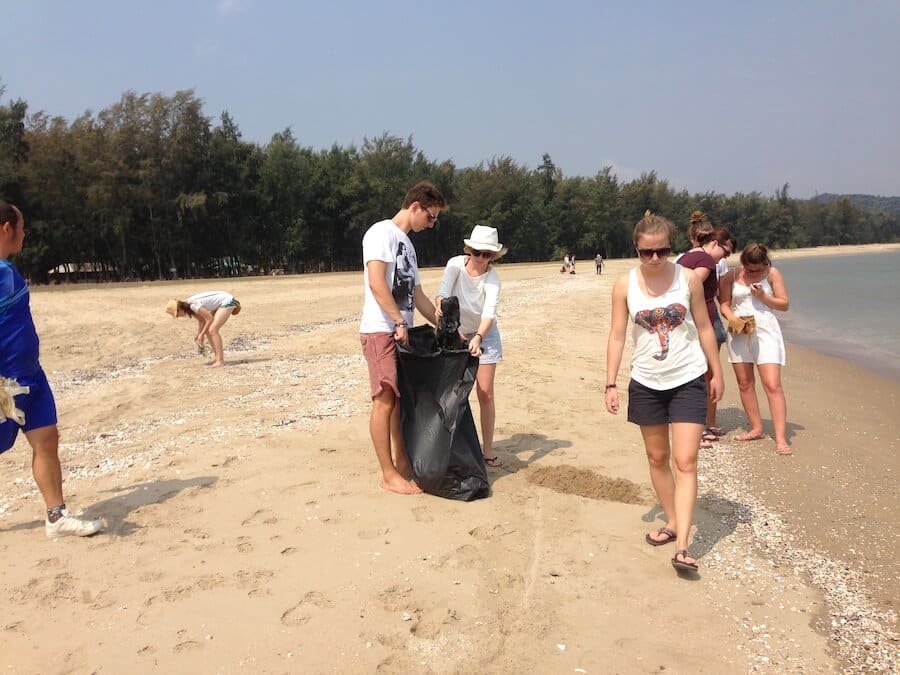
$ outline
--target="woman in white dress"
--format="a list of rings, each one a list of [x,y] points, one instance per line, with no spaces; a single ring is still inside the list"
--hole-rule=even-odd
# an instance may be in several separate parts
[[[785,350],[783,337],[775,311],[787,311],[789,307],[789,296],[782,274],[771,264],[766,246],[754,242],[743,249],[740,258],[741,266],[734,272],[733,277],[720,279],[720,309],[729,326],[727,341],[729,360],[733,365],[743,406],[749,422],[749,429],[737,438],[742,441],[758,440],[764,438],[763,425],[755,388],[754,365],[757,369],[767,397],[775,433],[776,453],[787,456],[792,452],[786,436],[787,417],[785,397],[781,381],[781,369],[785,364]]]
[[[496,412],[494,397],[494,382],[496,366],[502,359],[502,345],[496,319],[500,290],[500,278],[491,263],[507,253],[507,247],[499,243],[497,229],[477,224],[473,229],[470,238],[463,240],[465,254],[451,258],[446,265],[438,294],[434,301],[436,316],[440,320],[441,299],[455,295],[459,301],[461,330],[469,341],[469,352],[480,359],[476,378],[476,390],[479,403],[482,438],[482,449],[485,462],[489,467],[499,468],[503,464],[493,451],[493,441]]]

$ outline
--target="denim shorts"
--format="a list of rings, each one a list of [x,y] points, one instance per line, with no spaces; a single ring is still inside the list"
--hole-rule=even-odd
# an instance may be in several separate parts
[[[641,426],[651,426],[670,423],[695,423],[705,425],[707,416],[707,385],[704,374],[678,387],[667,390],[654,390],[632,379],[629,384],[628,421]]]
[[[727,339],[727,335],[722,322],[718,314],[717,314],[712,322],[716,338],[717,344],[720,346],[725,343]]]
[[[21,428],[14,420],[8,419],[0,422],[0,453],[9,450],[14,444],[20,428],[26,432],[47,426],[57,424],[57,412],[53,393],[43,369],[39,371],[31,376],[16,378],[19,384],[30,388],[29,393],[14,396],[15,406],[25,413],[25,423]]]
[[[479,359],[479,364],[495,364],[502,361],[502,344],[499,331],[494,324],[483,338],[481,344],[482,355]],[[467,334],[467,339],[471,339],[475,333]]]

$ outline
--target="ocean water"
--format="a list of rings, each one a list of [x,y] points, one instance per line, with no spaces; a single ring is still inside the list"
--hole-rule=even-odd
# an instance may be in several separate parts
[[[900,251],[778,260],[777,252],[773,253],[773,263],[783,274],[790,296],[789,312],[778,314],[786,341],[808,347],[820,352],[848,360],[895,380],[900,380]]]

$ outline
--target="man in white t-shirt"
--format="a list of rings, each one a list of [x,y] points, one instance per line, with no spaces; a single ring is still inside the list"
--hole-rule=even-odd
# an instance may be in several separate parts
[[[368,367],[373,408],[370,418],[370,433],[382,473],[381,487],[389,491],[401,494],[416,494],[422,491],[414,482],[402,435],[399,411],[396,401],[399,396],[396,342],[408,344],[408,329],[413,324],[415,308],[430,322],[435,323],[434,306],[421,287],[415,249],[408,235],[412,232],[421,232],[434,226],[441,211],[447,208],[446,200],[437,188],[429,182],[419,182],[407,192],[401,208],[393,218],[372,224],[363,238],[364,290],[365,296],[360,325],[360,339]]]

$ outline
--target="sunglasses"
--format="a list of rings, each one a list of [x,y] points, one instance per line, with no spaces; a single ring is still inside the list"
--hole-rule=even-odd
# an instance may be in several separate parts
[[[728,247],[723,245],[718,242],[715,242],[717,246],[723,250],[724,254],[724,258],[728,257],[732,254],[732,250]]]
[[[427,209],[423,207],[422,206],[422,210],[425,211],[426,215],[427,218],[430,223],[436,223],[438,218],[439,214],[433,214]]]
[[[473,257],[482,258],[486,258],[491,259],[494,255],[492,251],[487,251],[471,250],[473,251],[469,254]]]
[[[643,259],[651,260],[655,254],[660,259],[664,258],[670,255],[671,251],[671,247],[663,247],[654,249],[637,248],[638,255]]]

